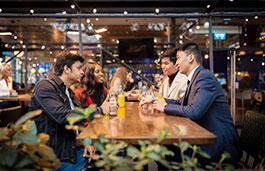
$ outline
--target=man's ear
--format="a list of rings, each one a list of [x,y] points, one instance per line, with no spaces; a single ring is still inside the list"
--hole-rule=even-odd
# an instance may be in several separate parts
[[[66,64],[64,67],[64,73],[66,73],[66,74],[70,73],[70,69]]]
[[[194,61],[195,57],[193,54],[189,54],[191,55],[188,55],[188,60],[190,63]]]

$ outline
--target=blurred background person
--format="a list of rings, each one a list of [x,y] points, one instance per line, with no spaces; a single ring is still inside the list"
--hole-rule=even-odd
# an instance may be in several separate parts
[[[136,80],[135,82],[132,76],[133,72],[131,71],[132,72],[128,72],[127,76],[125,77],[127,77],[127,81],[126,88],[125,87],[124,91],[127,92],[133,89],[136,84]]]
[[[1,63],[0,66],[0,96],[6,96],[17,95],[16,90],[13,89],[11,74],[12,74],[12,68],[10,64],[5,63]],[[11,107],[19,105],[18,102],[10,101],[0,101],[0,108],[4,108]]]
[[[110,92],[114,92],[117,96],[119,91],[120,91],[120,86],[122,89],[123,92],[126,89],[127,85],[127,83],[133,80],[132,77],[132,73],[131,73],[124,67],[118,67],[117,71],[116,71],[110,84]],[[125,93],[125,96],[128,96],[130,93],[130,91]]]
[[[80,88],[75,89],[75,94],[81,102],[81,106],[84,108],[88,107],[92,104],[96,104],[97,106],[97,112],[95,113],[102,113],[100,114],[108,113],[109,109],[109,104],[108,106],[108,102],[104,101],[107,100],[108,91],[106,87],[105,88],[104,74],[102,70],[102,67],[98,64],[93,62],[89,62],[85,64],[84,68],[85,72],[84,76],[82,80],[82,87]],[[93,119],[93,116],[91,116],[91,119]]]
[[[159,72],[156,73],[152,76],[154,76],[154,80],[159,90],[161,88],[163,81],[163,74]]]

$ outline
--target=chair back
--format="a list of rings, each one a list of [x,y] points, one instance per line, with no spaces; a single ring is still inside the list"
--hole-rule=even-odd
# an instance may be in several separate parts
[[[13,123],[17,121],[20,118],[21,114],[21,106],[15,106],[17,107],[12,107],[8,108],[0,109],[0,127],[4,127],[8,125],[8,123],[13,122]]]
[[[242,126],[242,129],[240,137],[240,143],[242,148],[247,154],[248,155],[252,156],[255,160],[259,160],[258,154],[259,155],[261,155],[261,149],[263,149],[263,156],[261,157],[264,157],[265,149],[265,141],[261,139],[265,139],[265,133],[264,135],[265,125],[265,116],[257,112],[248,110],[245,115],[244,118]]]

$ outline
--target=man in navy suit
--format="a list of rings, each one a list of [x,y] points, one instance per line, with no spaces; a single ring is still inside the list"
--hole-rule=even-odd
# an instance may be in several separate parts
[[[211,157],[210,161],[208,160],[199,158],[202,164],[206,164],[212,161],[219,161],[222,153],[226,151],[231,154],[231,158],[226,161],[227,163],[236,164],[240,159],[242,155],[242,152],[239,145],[239,137],[236,129],[233,123],[226,98],[218,81],[211,71],[204,69],[201,65],[201,60],[202,58],[200,48],[196,43],[190,42],[183,44],[177,48],[177,60],[176,65],[180,72],[188,77],[188,85],[184,97],[179,101],[165,99],[154,101],[153,108],[170,115],[184,116],[194,121],[217,136],[217,143],[213,145],[205,145],[201,146],[202,150],[208,153]]]

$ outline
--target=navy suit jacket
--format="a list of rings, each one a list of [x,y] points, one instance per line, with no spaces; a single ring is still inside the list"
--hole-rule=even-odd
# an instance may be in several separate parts
[[[170,100],[166,99],[167,103],[168,103],[165,107],[164,111],[166,114],[182,116],[189,118],[217,136],[217,143],[214,145],[205,145],[201,146],[201,149],[211,155],[211,160],[216,161],[220,160],[221,154],[225,151],[231,154],[231,158],[228,162],[235,164],[240,160],[242,153],[241,149],[239,145],[239,137],[236,129],[233,123],[228,104],[222,89],[218,81],[211,71],[205,69],[200,65],[195,71],[190,82],[185,94],[183,98],[179,101]]]

